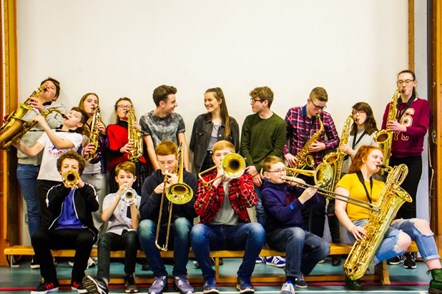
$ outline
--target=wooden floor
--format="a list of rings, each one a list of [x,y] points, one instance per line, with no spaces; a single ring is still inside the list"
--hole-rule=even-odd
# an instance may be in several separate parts
[[[392,286],[382,286],[378,283],[368,282],[364,284],[364,290],[357,292],[358,293],[427,293],[428,284],[431,277],[425,274],[427,270],[423,262],[418,262],[418,269],[405,269],[400,265],[390,265]],[[40,280],[40,275],[39,270],[32,270],[29,266],[29,261],[21,261],[18,267],[12,268],[0,267],[0,293],[27,293],[36,287]],[[355,291],[347,291],[343,285],[343,282],[309,282],[307,289],[297,289],[296,293],[344,293],[351,292],[356,293]],[[336,274],[342,271],[342,267],[332,267],[328,259],[325,262],[316,266],[313,272],[329,274]],[[67,260],[59,260],[57,264],[57,270],[59,279],[70,279],[71,268],[68,264]],[[271,285],[260,283],[254,283],[256,293],[278,293],[282,285],[278,284]],[[284,270],[267,265],[257,264],[255,268],[255,273],[269,272],[278,275],[284,275]],[[237,271],[240,261],[236,259],[227,259],[221,267],[221,271],[224,271],[232,273]],[[112,263],[111,268],[111,274],[116,277],[123,272],[123,265],[117,261]],[[193,266],[192,262],[189,262],[188,267],[189,276],[201,276],[201,271]],[[238,293],[233,286],[218,285],[222,293]],[[137,264],[136,275],[140,277],[149,276],[153,272],[141,270],[141,265]],[[112,286],[109,293],[124,293],[124,289],[120,286]],[[147,288],[151,285],[138,285],[140,289],[140,293],[147,293]],[[86,273],[90,275],[96,275],[96,267],[87,270]],[[67,286],[60,288],[60,292],[66,292],[73,293]],[[201,285],[193,285],[198,293],[202,293]],[[171,273],[172,265],[167,265],[168,272]]]

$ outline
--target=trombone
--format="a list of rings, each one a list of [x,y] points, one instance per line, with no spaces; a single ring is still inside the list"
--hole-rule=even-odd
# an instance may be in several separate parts
[[[330,164],[324,163],[319,164],[316,170],[305,170],[293,168],[286,168],[286,170],[295,173],[297,173],[312,177],[314,177],[315,185],[311,185],[304,183],[300,183],[296,181],[296,177],[290,176],[284,177],[284,181],[290,183],[295,183],[296,186],[303,188],[307,188],[311,187],[316,188],[318,194],[325,196],[325,197],[343,201],[372,211],[380,212],[380,208],[369,202],[357,199],[331,191],[327,190],[327,187],[332,183],[333,179],[333,169]]]
[[[198,174],[199,179],[203,182],[204,185],[208,185],[212,183],[217,179],[224,175],[228,178],[233,179],[241,177],[244,173],[246,164],[245,160],[242,156],[237,153],[231,153],[226,155],[223,159],[221,163],[221,168],[222,174],[209,181],[205,181],[202,176],[202,175],[207,173],[211,171],[218,166],[214,166],[199,173]]]
[[[173,184],[166,189],[163,190],[159,211],[159,215],[157,225],[155,240],[155,245],[159,250],[166,251],[168,250],[168,245],[172,218],[172,214],[173,204],[182,205],[188,203],[193,197],[194,192],[193,192],[192,188],[183,181],[183,165],[184,159],[182,149],[180,144],[179,151],[178,180],[177,183]],[[159,236],[161,225],[162,213],[164,202],[164,198],[167,198],[169,201],[168,214],[168,218],[166,234],[164,245],[159,245]],[[169,180],[168,176],[166,173],[163,183],[165,188]]]

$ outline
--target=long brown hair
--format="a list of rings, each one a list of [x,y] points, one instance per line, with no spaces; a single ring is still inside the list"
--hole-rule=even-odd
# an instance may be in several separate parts
[[[378,147],[374,146],[362,145],[358,150],[352,161],[350,168],[349,167],[348,173],[355,173],[361,170],[362,165],[364,164],[367,159],[369,154],[374,150],[378,150],[380,151],[382,150]]]
[[[218,87],[214,87],[216,88],[211,88],[207,89],[205,93],[214,93],[214,95],[219,104],[221,118],[225,125],[224,137],[227,141],[229,135],[231,131],[230,126],[230,120],[228,111],[225,98],[222,89]]]
[[[375,118],[374,117],[372,109],[368,103],[364,102],[359,102],[352,106],[353,110],[360,111],[362,111],[366,113],[366,119],[364,123],[365,131],[370,135],[378,130]],[[354,121],[350,134],[352,135],[356,135],[357,131],[357,125]]]

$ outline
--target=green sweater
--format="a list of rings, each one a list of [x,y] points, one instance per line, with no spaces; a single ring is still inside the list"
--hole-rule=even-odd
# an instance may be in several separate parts
[[[286,128],[285,121],[275,113],[270,117],[266,119],[260,118],[258,113],[256,113],[246,117],[242,127],[240,153],[245,159],[248,166],[254,165],[260,173],[261,167],[261,161],[271,155],[282,157],[283,155],[283,147],[286,141]]]

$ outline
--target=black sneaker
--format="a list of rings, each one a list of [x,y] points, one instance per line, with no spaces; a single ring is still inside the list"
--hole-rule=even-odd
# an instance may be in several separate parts
[[[40,264],[39,259],[35,256],[34,256],[31,261],[30,268],[33,269],[38,269],[40,268]]]
[[[345,285],[348,289],[353,290],[362,290],[363,288],[362,284],[361,284],[360,280],[353,280],[349,279],[346,275],[345,280]]]
[[[125,276],[125,293],[138,293],[139,291],[135,282],[134,275],[132,274]]]
[[[396,265],[402,263],[404,261],[404,257],[402,256],[398,256],[391,258],[387,260],[387,263],[391,265]]]
[[[59,290],[59,285],[58,281],[45,281],[43,278],[40,283],[35,290],[31,291],[31,294],[42,294]]]
[[[86,293],[99,294],[107,294],[108,290],[107,286],[105,282],[98,278],[96,279],[90,276],[86,275],[85,275],[83,279],[82,283],[88,292]]]
[[[407,269],[415,269],[417,267],[415,259],[415,253],[407,253],[403,256],[405,256],[405,261],[404,259],[403,267]]]
[[[88,292],[84,286],[83,286],[82,282],[72,281],[71,284],[71,290],[76,291],[81,294],[89,293]]]

